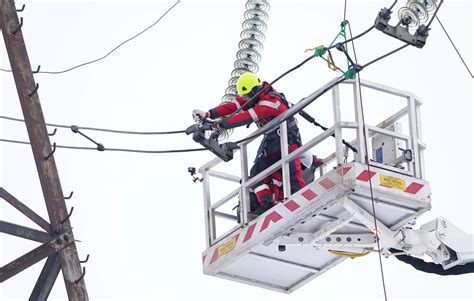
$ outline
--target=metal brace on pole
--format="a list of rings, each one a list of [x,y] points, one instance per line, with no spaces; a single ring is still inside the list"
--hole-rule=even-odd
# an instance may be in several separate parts
[[[69,245],[57,251],[68,296],[70,300],[88,300],[87,292],[71,226],[68,216],[68,212],[65,202],[57,169],[42,110],[38,93],[39,85],[35,83],[25,44],[22,33],[23,22],[19,22],[14,0],[0,0],[0,25],[22,109],[41,185],[50,221],[52,232],[57,234],[69,232]]]

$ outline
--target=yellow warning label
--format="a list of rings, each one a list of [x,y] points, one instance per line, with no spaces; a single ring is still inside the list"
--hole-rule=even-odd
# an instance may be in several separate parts
[[[387,176],[382,174],[380,174],[380,185],[382,186],[400,189],[404,191],[405,191],[406,187],[406,183],[404,179],[399,178],[391,176]]]
[[[224,255],[230,252],[235,249],[237,240],[237,237],[235,237],[231,239],[230,240],[219,247],[218,248],[218,255],[219,257]]]

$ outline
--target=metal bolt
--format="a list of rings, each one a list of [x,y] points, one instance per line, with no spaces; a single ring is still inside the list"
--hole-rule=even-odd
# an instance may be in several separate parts
[[[68,242],[70,239],[69,235],[65,234],[63,237],[66,242]]]
[[[326,241],[329,242],[331,241],[331,238],[330,237],[326,237]]]
[[[60,245],[63,244],[63,240],[59,238],[58,238],[56,242],[56,243]]]
[[[305,241],[304,240],[304,238],[302,237],[298,237],[298,241],[301,242]]]
[[[445,220],[441,220],[440,222],[441,222],[442,227],[446,229],[447,228],[447,224]]]
[[[347,237],[346,240],[347,242],[351,242],[352,241],[351,237]]]
[[[336,240],[337,242],[341,242],[342,238],[341,240],[341,237],[337,237]]]

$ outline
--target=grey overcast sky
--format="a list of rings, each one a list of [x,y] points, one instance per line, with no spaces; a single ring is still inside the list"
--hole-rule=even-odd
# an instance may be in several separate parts
[[[135,300],[142,299],[171,300],[381,300],[383,296],[377,255],[348,260],[289,296],[203,275],[200,256],[205,247],[201,186],[193,183],[186,170],[188,166],[200,166],[214,157],[210,152],[161,155],[65,150],[59,149],[55,154],[63,189],[67,193],[74,190],[74,197],[66,203],[75,208],[72,220],[80,258],[90,254],[85,281],[91,299]],[[47,122],[142,131],[182,130],[192,123],[191,113],[194,108],[208,109],[220,102],[232,70],[246,1],[182,0],[159,24],[100,62],[60,75],[36,74],[35,78],[40,84],[39,95]],[[467,232],[473,234],[472,177],[472,80],[438,24],[434,22],[424,49],[409,48],[363,71],[361,78],[415,93],[425,102],[422,108],[423,137],[428,147],[425,153],[425,165],[433,196],[432,210],[420,218],[420,224],[442,215]],[[116,45],[154,22],[175,1],[58,1],[17,1],[18,7],[25,3],[23,32],[32,66],[41,65],[42,70],[59,70],[102,56]],[[308,56],[305,49],[330,42],[339,29],[343,16],[344,0],[306,1],[273,0],[271,6],[259,76],[270,81]],[[392,259],[383,259],[389,300],[470,300],[474,299],[473,276],[439,277],[421,273]],[[43,216],[47,215],[30,147],[0,143],[0,185]],[[472,70],[473,5],[471,0],[451,0],[444,3],[438,15]],[[314,61],[278,82],[274,87],[295,103],[335,76],[321,61]],[[93,138],[108,147],[148,149],[165,149],[199,147],[185,135],[140,137],[90,132]],[[347,17],[355,34],[370,26],[380,8],[390,5],[391,1],[348,0]],[[29,295],[43,265],[38,264],[0,285],[1,300],[25,300]],[[398,46],[399,42],[378,32],[372,32],[356,43],[358,60],[364,62]],[[11,73],[2,73],[0,115],[21,117],[22,114]],[[0,264],[4,265],[38,244],[2,235]],[[24,124],[0,120],[0,138],[28,140]],[[93,146],[86,140],[63,128],[50,140],[59,144]],[[32,227],[32,223],[5,204],[0,204],[1,219]],[[61,275],[52,291],[51,299],[63,300],[67,297]],[[330,107],[323,107],[312,112],[324,123],[329,124],[332,114]],[[303,138],[308,140],[315,129],[301,122]],[[1,47],[0,67],[9,68],[5,47]],[[240,138],[251,130],[239,129],[231,138]],[[367,108],[368,114],[377,115],[376,111]]]

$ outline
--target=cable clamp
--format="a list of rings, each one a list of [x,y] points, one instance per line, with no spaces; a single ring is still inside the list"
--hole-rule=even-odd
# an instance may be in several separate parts
[[[305,52],[312,51],[314,51],[314,55],[317,57],[321,57],[326,53],[327,49],[324,45],[322,45],[312,48],[306,49]]]
[[[349,69],[344,74],[344,78],[347,79],[354,79],[356,74],[360,72],[363,68],[361,65],[357,64],[354,64],[349,67]]]

